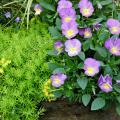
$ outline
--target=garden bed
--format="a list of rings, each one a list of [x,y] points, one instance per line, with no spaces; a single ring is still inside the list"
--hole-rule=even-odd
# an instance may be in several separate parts
[[[17,0],[2,0],[0,3],[0,120],[38,120],[42,117],[42,120],[115,120],[120,120],[120,95],[120,4],[119,0]]]
[[[120,118],[116,113],[114,105],[112,105],[109,109],[105,110],[101,110],[93,112],[90,111],[90,109],[85,107],[81,104],[76,103],[72,104],[68,104],[68,102],[64,101],[57,101],[53,102],[48,103],[50,102],[48,102],[43,104],[43,105],[47,110],[45,114],[45,116],[43,116],[41,120],[102,120],[100,119],[105,120],[120,120]]]

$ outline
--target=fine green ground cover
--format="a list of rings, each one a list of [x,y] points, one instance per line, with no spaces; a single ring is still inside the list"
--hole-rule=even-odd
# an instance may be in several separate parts
[[[13,31],[13,29],[9,28],[2,30],[2,27],[0,27],[0,119],[9,120],[36,120],[39,116],[39,114],[45,109],[42,109],[36,106],[43,100],[48,100],[49,96],[45,96],[45,95],[42,89],[43,89],[45,81],[49,80],[49,72],[47,63],[49,62],[50,58],[47,57],[47,50],[48,50],[52,48],[53,42],[47,30],[47,25],[43,24],[44,23],[36,22],[35,24],[34,20],[33,20],[28,31],[27,32],[24,28],[17,31],[17,29]]]

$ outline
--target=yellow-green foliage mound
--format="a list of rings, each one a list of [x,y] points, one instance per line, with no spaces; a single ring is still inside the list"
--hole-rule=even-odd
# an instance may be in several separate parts
[[[43,25],[43,23],[37,22],[36,23],[32,23],[29,30],[27,31],[24,29],[13,31],[13,30],[9,28],[4,30],[0,29],[0,116],[2,119],[9,120],[34,120],[38,118],[39,108],[37,108],[37,104],[44,99],[47,99],[43,91],[45,81],[48,80],[49,76],[49,72],[48,68],[47,63],[50,59],[47,55],[47,51],[52,48],[52,40],[47,30],[47,25]]]

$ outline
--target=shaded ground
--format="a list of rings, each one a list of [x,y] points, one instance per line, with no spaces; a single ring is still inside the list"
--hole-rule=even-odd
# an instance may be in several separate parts
[[[47,110],[47,111],[41,120],[120,120],[120,116],[117,115],[115,111],[115,108],[113,107],[108,110],[104,111],[97,111],[91,112],[89,109],[77,104],[72,105],[68,105],[66,102],[62,101],[57,101],[59,102],[45,103],[44,106]]]

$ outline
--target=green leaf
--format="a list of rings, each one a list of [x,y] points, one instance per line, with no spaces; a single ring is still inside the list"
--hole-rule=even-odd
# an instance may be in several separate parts
[[[88,40],[84,42],[83,45],[83,50],[86,51],[90,48],[90,41]]]
[[[53,74],[60,73],[65,73],[65,72],[64,68],[56,68],[53,72]]]
[[[48,55],[55,56],[56,56],[55,52],[53,50],[49,50],[48,53]]]
[[[80,52],[78,56],[80,57],[80,59],[84,61],[85,60],[85,56],[84,52]]]
[[[120,20],[120,11],[118,14],[118,20]]]
[[[99,40],[103,43],[105,40],[109,38],[110,34],[107,30],[103,29],[99,32],[101,33],[98,35]]]
[[[102,5],[107,5],[112,3],[112,0],[106,0],[99,3]]]
[[[89,103],[91,99],[91,95],[89,94],[84,94],[82,97],[82,101],[85,106],[87,106]]]
[[[53,93],[55,97],[56,98],[60,98],[62,95],[62,90],[58,90]]]
[[[61,22],[60,18],[57,18],[56,21],[56,25],[57,29],[61,30]]]
[[[74,94],[72,90],[65,90],[65,96],[71,98],[73,95],[74,97]]]
[[[55,71],[54,70],[61,67],[60,65],[53,63],[48,63],[48,67],[51,71]]]
[[[79,63],[78,66],[79,69],[83,69],[84,65],[83,63]]]
[[[100,98],[96,98],[92,103],[91,110],[98,110],[104,107],[105,105],[105,99],[98,97]]]
[[[120,96],[117,96],[117,100],[120,104]]]
[[[99,54],[100,55],[105,58],[106,56],[107,58],[107,52],[105,48],[98,46],[97,45],[96,50]]]
[[[55,11],[55,7],[52,5],[48,3],[43,0],[41,0],[40,3],[40,5],[44,8],[48,10]]]
[[[116,108],[116,111],[119,116],[120,116],[120,106],[119,104]]]
[[[57,29],[58,28],[52,27],[50,27],[48,28],[51,35],[54,39],[58,39],[61,38],[61,34],[60,33]]]
[[[120,85],[116,84],[112,87],[116,90],[114,91],[118,91],[116,92],[120,93]]]
[[[112,74],[112,68],[108,65],[106,65],[104,70],[104,74]]]
[[[88,79],[84,77],[85,78],[78,78],[77,81],[78,85],[84,90],[87,86],[88,82]]]
[[[92,26],[93,24],[102,22],[104,19],[103,17],[98,17],[100,18],[93,19],[88,22],[92,22],[91,23]]]

